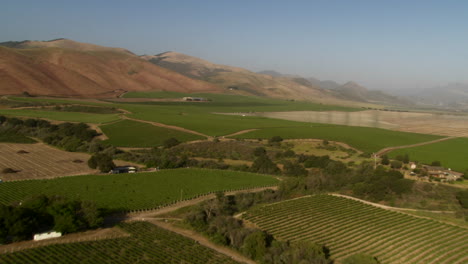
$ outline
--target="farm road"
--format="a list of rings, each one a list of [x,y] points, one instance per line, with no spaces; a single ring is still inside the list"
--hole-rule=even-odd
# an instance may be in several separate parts
[[[398,149],[413,147],[431,144],[456,138],[457,137],[445,137],[447,138],[443,138],[431,141],[424,142],[410,145],[398,146],[385,148],[377,152],[375,155],[379,157],[391,151]]]
[[[129,117],[125,115],[121,115],[121,118],[124,119],[131,120],[133,121],[147,123],[156,126],[165,128],[177,130],[183,132],[197,135],[211,139],[212,137],[196,131],[191,130],[176,126],[169,125],[157,122],[142,120]]]
[[[157,217],[174,211],[180,208],[200,203],[200,202],[215,198],[215,194],[211,194],[193,199],[184,201],[159,209],[137,213],[130,214],[118,217],[110,217],[106,219],[107,224],[123,221],[145,221],[165,229],[179,234],[196,241],[204,246],[212,249],[241,263],[253,264],[257,263],[229,248],[217,245],[213,243],[203,236],[193,231],[179,228],[167,223],[166,220],[179,220],[168,217]],[[87,241],[92,241],[124,237],[130,235],[116,227],[112,227],[65,235],[59,238],[41,241],[26,241],[4,245],[0,245],[0,253],[12,252],[54,244],[63,244]],[[238,193],[253,192],[258,192],[269,189],[278,189],[276,185],[271,187],[262,187],[236,191],[226,192],[225,195],[233,195]]]
[[[178,228],[168,223],[167,223],[152,219],[146,219],[144,220],[164,229],[168,230],[189,238],[196,241],[200,244],[216,251],[231,258],[236,261],[242,263],[253,264],[257,263],[252,260],[229,248],[218,245],[213,243],[205,237],[193,231],[186,229]]]
[[[357,198],[350,196],[340,194],[332,193],[330,195],[341,197],[361,202],[370,205],[389,210],[398,211],[404,211],[421,212],[440,213],[454,213],[454,211],[438,211],[419,209],[403,208],[397,207],[393,207],[380,204],[371,202]]]
[[[229,248],[218,245],[210,241],[205,237],[193,231],[176,227],[165,221],[166,220],[174,220],[174,219],[162,217],[157,217],[164,214],[172,212],[183,207],[197,204],[201,202],[216,198],[215,194],[208,195],[185,201],[180,202],[170,206],[150,211],[139,213],[135,213],[124,216],[118,220],[131,221],[145,221],[153,224],[165,229],[179,234],[195,241],[206,247],[210,248],[239,262],[244,263],[253,264],[257,263]],[[258,192],[269,189],[277,190],[277,185],[272,187],[266,187],[249,189],[245,190],[226,192],[225,195],[233,195],[238,193],[253,192]]]

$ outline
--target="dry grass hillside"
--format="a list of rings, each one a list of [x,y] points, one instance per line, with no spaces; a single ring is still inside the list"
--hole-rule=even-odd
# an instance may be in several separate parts
[[[221,88],[199,80],[194,80],[178,73],[155,65],[123,49],[102,47],[95,45],[60,39],[55,41],[10,43],[9,47],[0,47],[0,94],[20,94],[26,92],[36,95],[92,97],[116,97],[125,91],[136,91],[163,90],[181,92],[219,92]]]
[[[290,77],[276,77],[264,74],[256,73],[240,68],[217,64],[198,58],[175,52],[168,52],[157,55],[141,57],[157,65],[180,73],[186,76],[209,82],[218,86],[230,93],[273,97],[287,99],[292,99],[309,100],[325,102],[339,102],[340,100],[335,98],[331,92],[320,88],[309,82]]]

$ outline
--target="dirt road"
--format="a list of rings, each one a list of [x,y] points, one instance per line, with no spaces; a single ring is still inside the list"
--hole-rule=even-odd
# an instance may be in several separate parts
[[[211,139],[212,137],[196,131],[191,130],[176,126],[169,125],[157,122],[142,120],[129,117],[125,115],[121,115],[122,120],[123,119],[126,119],[138,122],[147,123],[156,126],[171,129],[177,130],[183,132],[197,135]]]
[[[439,142],[444,141],[455,138],[457,137],[445,137],[447,138],[443,138],[431,141],[424,142],[410,145],[398,146],[385,148],[377,152],[375,155],[379,157],[391,151],[398,149],[413,147],[414,147],[431,144]]]

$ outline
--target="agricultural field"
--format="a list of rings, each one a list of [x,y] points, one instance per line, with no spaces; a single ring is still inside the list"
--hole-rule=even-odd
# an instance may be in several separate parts
[[[73,122],[94,123],[98,123],[96,124],[111,122],[119,119],[119,114],[98,114],[92,113],[70,112],[65,112],[49,110],[20,109],[0,109],[0,115],[11,116],[25,117],[36,118],[40,118],[53,120],[60,121]]]
[[[385,111],[369,110],[354,112],[332,111],[292,111],[280,112],[272,110],[276,112],[254,113],[251,115],[273,118],[302,122],[323,123],[353,126],[359,126],[381,128],[405,132],[449,136],[468,137],[468,115],[464,114],[454,114],[427,112],[423,113],[419,112],[403,112]]]
[[[468,229],[424,218],[420,218],[397,212],[387,210],[351,199],[329,195],[315,195],[258,207],[247,212],[243,218],[253,224],[275,236],[276,239],[287,241],[297,241],[304,240],[316,242],[329,247],[331,255],[338,262],[348,256],[358,253],[365,253],[376,257],[383,263],[435,263],[439,264],[448,263],[468,263]]]
[[[355,148],[364,152],[372,153],[387,147],[406,145],[429,141],[441,138],[440,136],[401,132],[375,128],[319,124],[309,124],[308,126],[286,127],[263,129],[258,130],[235,136],[235,138],[240,138],[255,139],[260,138],[267,139],[276,136],[280,136],[285,139],[304,139],[308,138],[321,139],[343,142]]]
[[[196,93],[192,94],[186,93],[169,92],[161,91],[157,91],[153,92],[131,92],[127,93],[122,97],[127,98],[142,98],[173,99],[187,97],[199,97],[211,100],[207,102],[153,102],[150,104],[161,105],[183,106],[184,105],[197,106],[201,109],[205,109],[209,112],[244,112],[251,111],[255,112],[276,111],[298,111],[302,110],[319,111],[335,110],[336,111],[358,111],[361,109],[334,105],[326,105],[317,103],[309,102],[293,101],[261,97],[236,95],[218,94]]]
[[[155,126],[151,124],[129,120],[123,120],[115,123],[100,126],[101,129],[109,139],[104,142],[114,146],[121,147],[154,147],[162,145],[164,141],[170,138],[175,138],[181,142],[192,141],[194,140],[205,139],[200,136],[171,129]]]
[[[468,169],[468,138],[456,138],[448,140],[421,146],[402,149],[395,150],[389,153],[389,155],[392,159],[398,155],[408,154],[412,161],[418,161],[426,164],[430,164],[434,161],[440,161],[443,166],[457,171],[464,172]]]
[[[21,143],[25,144],[36,143],[36,141],[35,140],[25,136],[18,134],[10,132],[0,131],[0,142],[11,143]]]
[[[15,201],[19,201],[31,195],[46,194],[51,195],[55,194],[77,199],[95,201],[99,207],[115,210],[126,210],[149,209],[168,204],[181,199],[187,199],[217,191],[223,191],[274,185],[278,183],[277,179],[271,176],[242,172],[200,169],[175,169],[153,172],[126,174],[93,175],[69,177],[47,180],[35,180],[0,183],[0,203],[7,204]]]
[[[64,176],[95,173],[97,170],[90,169],[87,164],[90,155],[82,153],[70,152],[63,151],[49,146],[42,143],[32,144],[26,144],[0,143],[0,169],[10,168],[18,172],[15,173],[3,173],[0,171],[0,178],[5,181],[31,179],[39,179],[52,178]]]
[[[159,263],[164,264],[168,263],[215,264],[231,264],[238,263],[228,257],[208,248],[204,247],[192,240],[172,232],[160,228],[149,223],[142,222],[120,223],[121,228],[131,235],[127,237],[104,240],[52,245],[10,253],[0,254],[0,262],[5,264],[38,263],[48,264],[49,263],[75,263],[79,264],[92,263]]]

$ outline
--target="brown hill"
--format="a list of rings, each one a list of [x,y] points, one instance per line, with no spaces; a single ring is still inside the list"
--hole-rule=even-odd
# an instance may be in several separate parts
[[[354,82],[349,82],[345,84],[331,90],[336,93],[336,96],[344,99],[363,102],[376,103],[390,104],[395,105],[410,105],[414,103],[406,99],[396,96],[390,95],[378,90],[370,90]]]
[[[221,92],[220,88],[202,81],[192,79],[164,68],[156,66],[124,49],[105,47],[62,39],[44,42],[33,41],[17,42],[9,42],[0,47],[0,94],[19,94],[26,92],[37,95],[89,97],[112,97],[117,96],[125,91],[135,91],[164,90],[182,92]]]
[[[340,101],[329,91],[324,90],[316,86],[302,78],[287,76],[271,76],[267,74],[255,73],[242,68],[233,67],[224,65],[215,64],[202,59],[175,52],[168,52],[152,56],[143,56],[141,57],[157,65],[177,72],[189,77],[209,82],[223,89],[227,92],[236,94],[264,96],[288,99],[310,100],[331,103]]]

